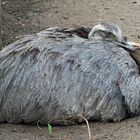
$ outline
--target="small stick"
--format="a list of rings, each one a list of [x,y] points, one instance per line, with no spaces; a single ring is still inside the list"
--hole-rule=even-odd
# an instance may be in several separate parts
[[[84,117],[81,115],[77,115],[77,116],[82,118],[86,121],[88,132],[88,134],[89,140],[91,140],[91,132],[88,120]]]
[[[39,125],[40,120],[38,120],[37,123],[37,127],[41,130],[42,129]]]
[[[63,118],[67,119],[70,118],[80,117],[85,120],[86,124],[87,124],[88,134],[88,139],[91,140],[91,132],[88,120],[83,116],[81,115],[78,115],[74,116],[66,116],[68,117],[64,116]],[[48,124],[55,120],[56,119],[61,118],[63,116],[59,117],[61,116],[57,117],[55,117],[49,120]]]

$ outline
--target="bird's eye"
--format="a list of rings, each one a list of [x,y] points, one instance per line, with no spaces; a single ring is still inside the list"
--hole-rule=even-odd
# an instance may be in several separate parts
[[[113,33],[109,32],[108,32],[106,37],[110,40],[116,40],[116,37]]]
[[[110,32],[108,32],[108,37],[112,37],[113,34]]]

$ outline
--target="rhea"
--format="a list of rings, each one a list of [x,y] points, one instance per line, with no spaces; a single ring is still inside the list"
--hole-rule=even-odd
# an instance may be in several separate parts
[[[76,28],[72,29],[68,28],[50,28],[33,35],[27,36],[6,47],[0,51],[0,122],[19,123],[23,122],[27,123],[38,122],[38,121],[42,124],[46,124],[52,119],[54,124],[58,123],[57,117],[66,118],[64,117],[71,118],[70,116],[82,115],[89,120],[112,121],[119,121],[134,115],[140,114],[140,82],[139,67],[128,52],[133,51],[134,46],[122,37],[121,29],[116,25],[112,23],[101,23],[91,28]],[[76,118],[75,120],[63,121],[61,119],[59,123],[65,123],[67,124],[71,123],[82,122],[83,120]]]

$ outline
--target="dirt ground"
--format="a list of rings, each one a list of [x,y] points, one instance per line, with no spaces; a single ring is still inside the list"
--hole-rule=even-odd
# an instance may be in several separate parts
[[[120,0],[11,0],[2,0],[3,15],[2,19],[3,23],[3,27],[2,32],[3,36],[3,47],[10,43],[20,38],[26,34],[34,33],[51,26],[72,26],[87,25],[91,26],[94,25],[100,21],[105,21],[103,20],[111,21],[120,25],[123,31],[124,35],[128,36],[131,41],[135,41],[140,42],[140,0],[126,0],[128,1]],[[86,124],[64,127],[53,127],[53,136],[49,136],[47,129],[47,127],[43,127],[40,129],[35,125],[18,125],[4,124],[0,124],[0,140],[87,140],[88,138]],[[134,118],[128,119],[118,123],[110,123],[94,122],[90,123],[92,135],[93,140],[140,140],[140,117],[136,117]]]

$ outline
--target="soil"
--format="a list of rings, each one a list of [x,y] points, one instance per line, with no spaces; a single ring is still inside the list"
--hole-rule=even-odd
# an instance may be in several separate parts
[[[135,41],[140,42],[140,21],[139,23],[140,15],[140,0],[128,0],[126,1],[120,0],[60,0],[12,0],[2,0],[2,4],[3,14],[2,18],[3,24],[2,34],[3,42],[3,47],[14,41],[22,37],[26,34],[34,33],[42,30],[48,27],[55,26],[79,26],[81,25],[92,26],[101,21],[111,21],[121,26],[124,35],[126,35],[131,41]],[[0,124],[0,140],[63,140],[87,140],[88,136],[86,124],[76,125],[61,127],[53,127],[53,135],[50,137],[47,128],[42,126],[41,129],[35,125],[28,125]],[[93,140],[140,140],[140,117],[136,117],[129,119],[116,123],[90,122],[90,126]]]

